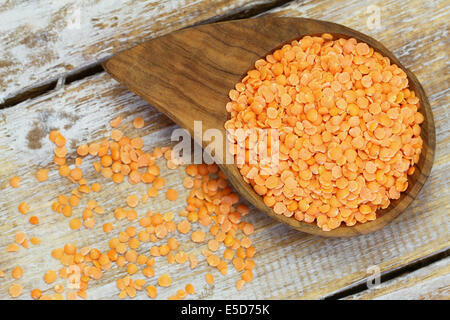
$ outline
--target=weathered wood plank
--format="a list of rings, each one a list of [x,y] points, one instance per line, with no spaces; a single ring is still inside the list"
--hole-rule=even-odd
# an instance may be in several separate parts
[[[175,285],[171,289],[161,290],[159,298],[166,298],[187,282],[195,283],[197,290],[196,298],[228,298],[232,296],[237,299],[260,298],[319,298],[331,295],[365,279],[368,267],[377,265],[383,274],[450,247],[448,214],[450,210],[450,150],[446,147],[450,144],[448,85],[449,75],[444,73],[448,57],[447,51],[448,41],[445,24],[449,16],[445,1],[421,3],[417,1],[407,7],[394,1],[374,2],[347,1],[343,2],[322,1],[318,3],[305,2],[303,7],[297,2],[276,12],[285,15],[298,15],[337,22],[367,33],[379,40],[391,50],[416,74],[428,93],[435,117],[437,142],[435,163],[431,175],[419,196],[400,218],[390,225],[375,233],[350,239],[326,239],[302,234],[274,222],[262,214],[253,211],[248,218],[257,225],[253,239],[258,252],[256,257],[255,280],[239,293],[233,286],[239,275],[231,271],[226,278],[216,274],[215,288],[208,290],[204,280],[204,272],[209,269],[204,262],[193,272],[188,268],[169,266],[159,259],[156,276],[167,270],[173,275]],[[25,277],[20,281],[29,292],[33,287],[48,288],[41,279],[45,270],[58,266],[50,257],[50,250],[67,242],[106,249],[108,242],[100,229],[103,222],[114,219],[109,215],[104,215],[92,232],[70,232],[67,219],[51,212],[50,205],[55,196],[61,192],[70,192],[71,184],[61,181],[56,172],[51,172],[50,180],[38,186],[33,176],[37,168],[45,166],[53,170],[55,166],[51,164],[51,145],[44,136],[50,128],[57,127],[71,140],[78,142],[100,139],[106,134],[109,120],[121,113],[127,122],[138,114],[146,119],[145,142],[147,147],[168,144],[173,124],[141,100],[128,92],[103,73],[68,85],[62,90],[49,93],[0,112],[0,268],[8,274],[0,282],[0,298],[8,298],[7,289],[12,282],[10,272],[14,265],[24,265]],[[115,298],[118,292],[113,281],[125,273],[114,268],[89,290],[89,298]],[[126,185],[115,186],[100,178],[105,190],[96,199],[108,209],[123,203],[124,196],[134,189]],[[29,235],[41,236],[43,241],[40,246],[12,254],[4,253],[17,230],[24,230]],[[365,30],[366,9],[369,4],[379,4],[382,14],[381,19],[383,31]],[[41,226],[31,228],[26,217],[17,213],[17,204],[26,199],[41,219]],[[166,203],[161,195],[158,201],[150,202],[138,212],[143,212],[147,209],[176,212],[182,205],[182,196],[175,205]],[[168,185],[178,189],[181,173],[165,169],[163,175],[168,181]],[[16,173],[24,178],[21,189],[12,189],[7,186],[7,179]],[[117,224],[115,232],[121,231],[126,224]],[[128,126],[126,132],[131,135],[136,133]],[[142,292],[138,298],[147,298]]]
[[[67,193],[71,191],[71,184],[62,180],[54,170],[56,165],[51,164],[52,146],[45,136],[50,128],[58,127],[69,140],[69,145],[100,139],[108,135],[108,122],[120,113],[124,118],[124,122],[129,123],[134,116],[143,116],[148,124],[143,131],[146,135],[144,139],[147,148],[170,144],[170,133],[174,126],[168,119],[104,74],[100,74],[68,85],[62,90],[56,91],[0,112],[0,157],[2,181],[0,185],[0,269],[9,273],[14,265],[25,266],[25,277],[21,281],[28,291],[34,287],[47,288],[42,279],[44,271],[58,265],[50,256],[51,250],[69,241],[81,246],[89,245],[103,250],[107,248],[107,239],[100,228],[104,222],[113,220],[111,213],[100,217],[98,224],[92,231],[83,230],[75,232],[69,230],[68,219],[51,212],[51,202],[61,192]],[[432,175],[418,198],[406,212],[392,224],[375,233],[350,239],[327,239],[306,235],[279,224],[262,214],[253,210],[248,219],[255,223],[256,231],[253,240],[258,250],[254,281],[240,292],[236,291],[234,284],[239,275],[233,271],[226,277],[216,274],[216,283],[213,289],[208,289],[204,280],[204,272],[209,269],[204,262],[193,272],[187,267],[169,266],[164,258],[157,261],[157,275],[167,270],[174,276],[174,290],[161,290],[160,298],[166,298],[182,285],[191,282],[198,288],[196,298],[226,298],[232,296],[238,299],[255,298],[319,298],[333,293],[365,278],[368,266],[379,265],[381,272],[387,272],[450,246],[448,227],[448,211],[449,195],[445,191],[448,180],[449,164],[443,158],[448,157],[442,132],[438,132],[438,149],[443,150],[438,156]],[[92,169],[88,169],[88,179],[98,179],[105,189],[95,197],[109,212],[117,206],[124,204],[124,197],[131,192],[143,193],[145,189],[124,184],[119,187],[94,174]],[[89,298],[115,298],[117,292],[112,282],[125,273],[114,268],[89,291]],[[44,241],[38,247],[6,254],[6,246],[12,241],[15,231],[24,230],[27,234],[41,236]],[[157,201],[150,201],[138,210],[142,215],[147,209],[178,212],[184,201],[181,197],[175,204],[167,203],[161,195]],[[17,207],[19,202],[28,200],[34,213],[40,217],[41,225],[32,228],[27,222],[28,217],[18,214]],[[179,182],[183,175],[182,171],[165,170],[161,173],[168,181],[168,186],[174,187],[182,194],[186,194]],[[34,179],[34,174],[39,167],[47,167],[52,170],[49,181],[38,185]],[[9,188],[7,179],[14,174],[22,175],[23,181],[21,189]],[[7,298],[7,289],[13,281],[9,275],[0,282],[0,298]],[[130,135],[136,135],[136,131],[128,124],[124,132]],[[124,227],[132,224],[118,223],[113,235]],[[192,246],[181,236],[180,240],[189,250]],[[442,125],[448,119],[437,117],[436,122]],[[147,252],[150,246],[143,246],[139,252]],[[82,167],[90,168],[91,161],[86,161]],[[75,150],[69,148],[69,152],[72,158]],[[140,294],[139,298],[146,298],[145,294]],[[436,108],[446,108],[442,105]]]
[[[450,299],[450,256],[428,266],[381,284],[377,287],[369,289],[348,298],[353,299],[369,300],[376,299],[385,299],[422,300],[436,299],[445,300]]]
[[[8,1],[0,6],[0,102],[35,86],[63,77],[69,73],[88,66],[114,53],[134,45],[143,40],[159,36],[181,28],[207,20],[215,20],[241,12],[251,11],[255,7],[263,7],[280,2],[275,0],[259,0],[255,1],[243,0],[174,0],[170,1],[152,0],[147,1],[137,0],[117,1],[119,0],[85,1],[66,0],[62,1],[38,1]]]

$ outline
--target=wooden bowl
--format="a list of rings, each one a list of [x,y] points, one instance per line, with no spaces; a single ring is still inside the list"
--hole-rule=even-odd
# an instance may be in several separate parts
[[[366,43],[404,70],[408,77],[410,90],[414,90],[420,101],[420,111],[424,116],[421,135],[424,142],[422,152],[414,174],[408,177],[408,188],[398,200],[393,200],[388,208],[377,211],[377,219],[363,224],[359,223],[352,227],[342,226],[330,231],[323,231],[314,224],[305,223],[277,214],[264,204],[261,197],[255,193],[251,186],[245,182],[235,164],[219,164],[238,192],[257,208],[277,220],[303,232],[329,237],[346,237],[369,233],[381,228],[396,218],[415,199],[430,173],[434,157],[435,145],[435,128],[431,108],[423,88],[413,73],[403,66],[397,58],[379,42],[368,36],[344,26],[329,22],[302,18],[283,18],[266,16],[259,18],[230,21],[198,26],[181,30],[159,38],[145,42],[133,48],[118,54],[103,64],[105,70],[131,90],[145,99],[183,128],[187,129],[195,139],[193,125],[194,120],[203,120],[203,132],[212,128],[221,130],[225,138],[224,122],[229,118],[224,105],[229,101],[228,93],[254,65],[255,61],[292,40],[299,39],[306,35],[319,35],[328,32],[336,37],[353,38]]]

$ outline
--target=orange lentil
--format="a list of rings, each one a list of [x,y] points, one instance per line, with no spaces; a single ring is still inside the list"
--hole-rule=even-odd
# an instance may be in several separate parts
[[[40,182],[46,181],[48,178],[48,170],[46,169],[39,169],[36,173],[36,179]]]
[[[95,207],[93,211],[98,214],[104,214],[105,212],[104,208],[99,206]]]
[[[185,287],[185,290],[187,293],[193,295],[191,294],[195,294],[195,290],[193,285],[189,283],[189,285],[188,283]]]
[[[81,179],[82,177],[82,170],[79,168],[74,168],[70,173],[70,177],[71,177],[75,180],[77,181]]]
[[[151,174],[155,176],[158,176],[160,173],[160,168],[156,165],[151,165],[153,166],[149,166],[148,171]]]
[[[211,239],[208,243],[208,246],[209,250],[210,250],[214,252],[218,250],[219,246],[219,242],[215,239]]]
[[[23,202],[21,202],[18,207],[19,212],[23,214],[27,214],[30,210],[30,208],[28,204],[29,203]]]
[[[141,117],[136,117],[133,121],[133,126],[136,128],[143,128],[144,126],[144,119]]]
[[[148,259],[145,255],[142,254],[138,256],[137,259],[137,263],[140,265],[145,265],[147,263]]]
[[[112,128],[116,128],[116,127],[120,126],[122,120],[121,116],[117,116],[117,117],[110,121],[110,125]]]
[[[207,273],[205,276],[206,280],[207,283],[211,285],[214,283],[214,277],[211,273]]]
[[[246,223],[243,228],[243,230],[244,234],[249,235],[253,233],[254,232],[254,228],[252,224],[248,223]]]
[[[59,168],[59,174],[64,177],[70,176],[69,175],[71,172],[70,168],[66,165],[61,165]]]
[[[76,248],[74,245],[69,243],[64,246],[64,252],[67,254],[71,255],[75,254],[77,249]]]
[[[217,256],[213,254],[212,254],[208,256],[207,261],[210,266],[216,267],[218,266],[220,262],[220,258]]]
[[[110,223],[105,223],[103,226],[103,230],[106,234],[107,233],[111,232],[114,228],[114,226]]]
[[[63,205],[62,212],[65,217],[70,217],[72,214],[72,207],[69,205],[65,205],[64,207]]]
[[[156,298],[157,294],[157,288],[154,286],[153,285],[149,285],[146,289],[146,291],[149,297],[153,299]]]
[[[139,137],[131,139],[130,143],[132,147],[136,148],[134,149],[139,149],[143,147],[143,140]]]
[[[35,216],[31,216],[29,220],[30,224],[37,225],[39,224],[39,218]]]
[[[279,162],[280,170],[266,174],[260,174],[259,163],[250,163],[250,143],[234,138],[234,148],[245,150],[244,162],[236,164],[241,173],[263,200],[275,213],[310,223],[314,222],[325,231],[337,228],[343,223],[352,226],[357,221],[362,223],[376,219],[376,210],[388,206],[391,199],[397,199],[407,187],[407,176],[414,164],[418,161],[423,142],[420,136],[420,125],[423,121],[423,116],[419,111],[419,100],[408,88],[408,80],[405,72],[366,44],[353,39],[334,39],[329,33],[320,37],[307,36],[294,41],[255,63],[255,67],[229,92],[230,102],[225,106],[231,117],[225,124],[226,129],[274,128],[280,131]],[[242,231],[246,234],[253,233],[253,225],[243,224]],[[229,205],[220,204],[219,213],[229,213]],[[185,171],[195,177],[194,166],[187,166]],[[234,245],[233,237],[225,237],[226,245]],[[301,59],[305,59],[305,66],[298,68],[303,63]],[[387,169],[379,170],[378,166]]]
[[[148,172],[145,172],[142,176],[141,178],[144,183],[149,183],[153,182],[153,181],[155,178],[155,176],[154,176]]]
[[[19,250],[19,246],[17,244],[13,243],[12,243],[10,244],[9,244],[7,248],[7,252],[17,252]]]
[[[77,150],[77,154],[83,157],[87,155],[89,153],[89,149],[88,145],[84,144],[79,146],[78,145],[76,152]]]
[[[233,259],[234,253],[231,249],[227,248],[226,250],[225,248],[223,255],[224,259],[229,260]]]
[[[176,250],[178,247],[178,242],[175,238],[171,238],[169,239],[168,240],[168,245],[171,251],[172,250]]]
[[[63,147],[65,145],[66,141],[66,139],[61,134],[57,134],[53,142],[59,147]]]
[[[91,218],[86,218],[88,219],[84,220],[84,226],[89,229],[93,228],[96,224],[96,223],[95,219]]]
[[[245,283],[245,281],[241,279],[242,280],[238,280],[236,283],[236,287],[238,291],[240,291]]]
[[[33,299],[37,300],[41,298],[42,294],[41,290],[37,289],[33,289],[30,294],[32,298]]]
[[[54,249],[51,254],[53,258],[58,260],[61,259],[64,253],[64,250],[61,248],[56,248],[58,249]]]
[[[22,292],[22,286],[19,284],[12,284],[9,289],[9,293],[11,297],[16,298],[20,296]]]
[[[40,244],[41,240],[41,239],[36,237],[32,237],[31,236],[30,241],[33,245],[37,245]]]
[[[51,130],[49,133],[49,139],[51,142],[55,142],[56,138],[60,133],[56,130]]]
[[[94,192],[99,192],[101,189],[101,185],[98,183],[93,183],[91,186],[91,190]]]
[[[187,234],[190,230],[191,229],[191,225],[189,221],[187,220],[183,220],[177,225],[177,229],[179,232],[183,234]]]
[[[80,229],[82,224],[80,219],[76,218],[75,218],[70,221],[69,225],[71,229],[76,230]]]
[[[194,242],[200,242],[204,241],[205,237],[205,233],[203,231],[199,230],[195,231],[191,234],[191,240]]]
[[[197,166],[193,165],[188,165],[185,170],[188,175],[194,177],[198,174],[198,171]]]
[[[11,187],[16,188],[18,188],[20,186],[21,178],[17,176],[15,176],[9,179],[11,180],[9,182]]]
[[[187,189],[191,189],[194,185],[194,181],[191,177],[187,176],[189,177],[185,177],[183,181],[183,186]]]
[[[193,255],[189,255],[189,260],[191,269],[195,269],[197,267],[198,263],[198,262],[197,258]]]
[[[97,155],[100,148],[100,145],[97,143],[92,143],[88,145],[88,153],[93,156],[96,156]]]
[[[50,284],[56,281],[57,277],[57,273],[55,271],[51,270],[49,270],[44,276],[44,281],[48,284]]]
[[[101,164],[98,162],[94,162],[93,165],[96,172],[100,172],[101,168]]]
[[[243,272],[242,276],[242,280],[244,280],[246,282],[250,282],[253,278],[253,274],[251,270],[247,270]]]
[[[19,266],[15,267],[12,271],[12,277],[15,279],[20,279],[23,275],[23,269]]]
[[[79,192],[87,194],[90,193],[90,190],[88,186],[86,185],[81,185],[78,189]]]
[[[58,284],[59,285],[55,285],[54,290],[55,292],[60,294],[61,293],[64,291],[64,287],[62,285]]]
[[[140,241],[135,238],[131,238],[128,243],[129,247],[132,249],[137,249],[140,245]]]
[[[165,183],[165,182],[164,178],[160,177],[157,177],[153,182],[153,186],[158,190],[162,189],[164,187]]]
[[[166,192],[166,198],[170,201],[175,201],[178,197],[178,192],[174,189],[168,189]]]
[[[124,179],[124,176],[120,173],[114,173],[112,176],[112,180],[116,183],[122,183]]]
[[[156,197],[158,194],[158,190],[156,188],[152,187],[153,188],[149,188],[147,194],[150,197]]]
[[[108,155],[105,155],[101,157],[100,163],[101,163],[103,167],[107,167],[111,166],[113,162],[112,158]]]
[[[79,197],[75,195],[71,195],[69,198],[69,205],[73,207],[77,207],[80,202],[80,198]]]
[[[63,146],[64,147],[59,147],[55,149],[54,148],[54,152],[56,156],[61,158],[66,156],[67,154],[67,148]]]
[[[85,298],[90,279],[101,279],[104,270],[110,269],[114,261],[118,267],[125,267],[130,276],[139,272],[138,265],[144,266],[142,272],[146,278],[152,277],[156,274],[153,268],[155,260],[135,251],[144,242],[155,242],[165,237],[176,230],[185,234],[190,232],[192,223],[197,222],[204,226],[210,226],[210,233],[215,237],[208,242],[208,248],[201,251],[207,259],[208,264],[215,267],[223,274],[227,273],[227,260],[233,259],[235,249],[239,261],[233,261],[237,269],[246,271],[254,268],[254,263],[247,262],[255,252],[247,236],[240,241],[237,232],[248,234],[253,233],[253,225],[241,221],[241,217],[249,213],[248,206],[238,204],[239,196],[232,192],[223,173],[219,171],[216,164],[187,165],[186,170],[187,175],[182,184],[191,191],[187,199],[187,206],[179,215],[188,218],[175,225],[173,212],[163,214],[150,212],[138,222],[144,229],[139,231],[134,227],[130,227],[109,241],[110,250],[104,253],[96,249],[84,248],[78,250],[74,245],[68,244],[52,251],[52,257],[59,260],[64,267],[59,270],[59,274],[62,279],[67,279],[69,275],[68,266],[77,265],[82,268],[80,291],[67,293],[67,299]],[[52,205],[52,210],[68,217],[72,216],[72,208],[78,206],[83,194],[101,191],[101,185],[96,182],[89,185],[81,170],[82,158],[88,154],[99,158],[99,162],[94,162],[94,168],[106,178],[110,178],[118,184],[128,175],[131,185],[141,182],[154,184],[142,198],[144,204],[149,196],[156,197],[165,184],[164,178],[159,176],[161,169],[155,164],[155,160],[163,156],[167,160],[166,165],[169,169],[176,169],[181,163],[173,157],[171,149],[167,147],[155,148],[153,153],[146,153],[141,150],[144,144],[142,138],[128,138],[120,131],[115,129],[111,134],[112,141],[106,139],[101,142],[82,145],[77,148],[76,166],[71,170],[66,163],[66,139],[58,132],[52,132],[49,137],[56,145],[54,162],[59,164],[59,174],[78,184],[70,196],[60,195]],[[192,269],[199,264],[196,257],[183,251],[175,252],[179,246],[178,241],[172,237],[167,240],[167,244],[151,247],[150,256],[167,256],[168,262],[182,264],[188,261]],[[145,285],[145,280],[134,280],[129,276],[118,281],[119,298],[136,297],[136,290],[142,290]],[[87,204],[82,216],[83,223],[86,228],[93,228],[96,223],[92,213],[105,213],[104,209],[91,199]],[[62,293],[64,288],[57,284],[54,288],[56,295],[43,295],[37,288],[30,293],[34,299],[63,299]],[[117,208],[114,212],[114,217],[119,220],[127,217],[130,221],[139,218],[134,209]],[[188,294],[194,294],[194,287],[189,283],[184,289],[180,289],[170,298],[183,299]],[[203,242],[207,236],[202,230],[192,232],[191,240],[195,242]],[[43,277],[48,284],[55,282],[58,277],[58,273],[50,269]],[[157,283],[163,287],[170,286],[172,281],[168,274],[162,274]],[[129,195],[126,199],[127,205],[132,208],[139,204],[139,196]],[[17,233],[15,241],[25,247],[29,247],[25,233]],[[285,182],[294,187],[292,179],[279,178],[271,182],[275,188]],[[178,192],[170,187],[166,192],[167,199],[174,202],[178,197]],[[296,100],[294,96],[282,95],[281,104],[286,107]],[[82,221],[76,217],[70,221],[69,226],[75,230],[81,228]],[[217,251],[222,241],[226,247],[223,260],[213,253]],[[147,286],[147,294],[151,297],[156,297],[156,286]],[[112,223],[105,223],[102,228],[106,232],[110,232],[114,229]],[[120,116],[110,122],[112,128],[120,125]],[[16,251],[20,248],[14,243],[15,248],[10,245],[7,251]],[[36,245],[41,241],[37,238],[33,238],[29,241]],[[207,280],[211,285],[214,281],[212,275],[207,275]],[[21,211],[28,212],[29,208],[24,203]],[[275,68],[277,72],[284,72],[281,65]],[[37,217],[31,217],[29,222],[38,221]],[[146,167],[146,173],[139,172],[142,167]],[[245,273],[247,281],[249,273]],[[272,192],[266,188],[265,192]],[[288,207],[293,208],[291,202]]]
[[[138,205],[139,201],[139,197],[136,195],[129,195],[128,197],[127,195],[126,201],[128,206],[132,208],[136,207]]]
[[[145,267],[142,271],[143,275],[149,278],[153,277],[155,273],[153,268],[149,266]]]
[[[138,270],[138,267],[133,263],[129,263],[127,266],[127,272],[131,275],[135,274]]]
[[[25,240],[24,241],[21,245],[23,246],[21,247],[28,248],[29,248],[29,244],[27,239]]]

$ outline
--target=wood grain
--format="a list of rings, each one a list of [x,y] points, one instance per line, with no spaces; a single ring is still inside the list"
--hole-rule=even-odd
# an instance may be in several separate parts
[[[430,265],[394,279],[382,284],[375,288],[366,290],[353,296],[348,297],[348,299],[370,300],[374,299],[403,300],[450,300],[450,256]]]
[[[254,1],[244,0],[173,0],[169,1],[153,0],[145,1],[137,0],[115,1],[107,0],[82,2],[74,0],[56,1],[39,1],[8,1],[0,5],[0,41],[2,50],[0,52],[0,102],[30,89],[68,76],[101,60],[119,51],[132,46],[143,40],[163,35],[175,30],[207,20],[217,20],[241,12],[250,11],[256,7],[269,5],[278,1],[274,0],[258,0]]]
[[[430,105],[422,87],[413,73],[403,67],[396,57],[379,42],[365,35],[344,26],[319,20],[267,16],[257,18],[223,22],[199,26],[182,30],[144,43],[118,54],[104,63],[105,70],[130,90],[139,95],[182,127],[188,130],[198,143],[206,147],[210,142],[194,135],[194,123],[201,120],[203,133],[212,129],[220,131],[222,138],[222,152],[216,155],[220,166],[238,192],[257,208],[275,219],[303,232],[329,237],[345,237],[368,233],[380,229],[397,217],[416,197],[431,172],[435,149],[435,126]],[[229,114],[224,107],[229,101],[228,93],[256,61],[284,44],[307,35],[318,35],[331,32],[335,37],[353,38],[367,43],[405,71],[408,77],[410,88],[416,92],[424,119],[421,135],[424,142],[420,159],[416,166],[415,174],[408,177],[408,189],[386,209],[377,211],[377,220],[349,227],[344,225],[330,231],[324,231],[315,224],[307,223],[275,213],[272,208],[265,205],[262,199],[244,179],[234,163],[229,163],[225,160],[234,158],[227,153],[225,146],[227,133],[224,126]]]
[[[275,11],[275,15],[298,16],[333,21],[361,31],[377,39],[395,54],[403,64],[417,75],[428,95],[435,119],[437,143],[435,160],[432,173],[418,197],[396,221],[375,233],[348,239],[328,239],[299,233],[253,210],[248,218],[256,224],[256,234],[252,237],[257,250],[254,281],[240,292],[236,291],[234,283],[240,276],[231,272],[226,278],[216,274],[215,286],[210,290],[205,284],[204,273],[209,269],[204,262],[193,272],[188,268],[169,266],[158,260],[157,275],[167,271],[174,276],[173,290],[160,290],[158,298],[164,299],[189,281],[195,285],[197,293],[193,298],[220,299],[278,298],[298,299],[327,297],[365,281],[367,268],[376,264],[385,273],[401,268],[410,263],[449,248],[450,174],[449,74],[443,72],[447,67],[449,44],[447,22],[450,17],[446,1],[411,1],[409,5],[396,1],[336,1],[326,0],[318,2],[306,1],[296,2]],[[7,290],[13,281],[10,274],[13,267],[19,265],[24,266],[25,276],[19,281],[27,292],[35,287],[52,291],[42,280],[45,270],[59,266],[50,256],[51,250],[67,242],[106,249],[107,241],[99,227],[92,232],[70,232],[66,218],[51,212],[50,203],[61,192],[70,192],[71,186],[67,183],[62,183],[56,172],[51,171],[49,182],[38,185],[34,178],[35,171],[41,167],[55,168],[50,162],[51,145],[43,135],[51,128],[58,128],[75,143],[100,139],[107,134],[108,121],[119,114],[123,115],[127,124],[134,116],[144,116],[146,124],[145,148],[169,143],[171,129],[175,128],[172,122],[102,73],[71,84],[48,94],[0,111],[0,267],[7,275],[0,279],[0,299],[10,299]],[[114,281],[125,274],[114,267],[100,282],[93,282],[88,292],[88,299],[116,298],[118,293]],[[126,185],[117,188],[101,179],[105,191],[96,199],[108,209],[120,203],[130,190],[137,190]],[[43,240],[40,246],[13,253],[6,253],[6,247],[12,240],[15,232],[24,230],[30,236],[40,236]],[[373,3],[381,8],[381,30],[369,30],[365,24],[367,17],[366,9]],[[41,220],[41,226],[30,227],[27,217],[18,214],[17,204],[26,199]],[[177,211],[183,203],[167,204],[161,198],[140,209],[143,213],[148,208],[164,211]],[[166,170],[162,173],[169,185],[178,188],[181,172]],[[23,177],[22,188],[13,190],[7,186],[7,180],[15,173]],[[433,287],[424,287],[419,290],[421,296],[433,297]],[[136,134],[129,125],[125,133]],[[122,230],[125,225],[116,225],[116,231]],[[113,219],[108,213],[103,219],[109,221]],[[146,299],[146,294],[140,293],[137,298]],[[32,72],[21,75],[25,79]],[[27,293],[20,298],[29,298]],[[89,161],[84,164],[90,168]]]
[[[15,265],[24,266],[25,276],[20,280],[26,291],[38,287],[51,293],[51,288],[43,283],[42,276],[47,269],[56,268],[59,264],[50,257],[51,250],[71,241],[78,246],[91,246],[105,251],[108,239],[134,223],[114,223],[117,229],[106,237],[101,228],[102,223],[114,221],[111,210],[124,203],[125,196],[131,192],[142,194],[146,189],[125,184],[117,186],[93,172],[91,159],[83,163],[88,179],[100,181],[104,190],[94,197],[109,212],[98,219],[98,225],[93,230],[69,231],[68,219],[50,211],[51,203],[59,193],[69,193],[72,189],[71,183],[60,178],[52,161],[52,145],[45,136],[50,128],[58,128],[69,140],[69,159],[74,159],[74,145],[85,142],[99,140],[108,135],[108,122],[119,114],[124,118],[125,133],[131,136],[139,134],[129,123],[136,116],[144,117],[146,125],[142,131],[146,148],[170,144],[170,133],[175,127],[170,120],[113,80],[104,73],[70,84],[64,88],[0,112],[0,175],[2,179],[0,186],[0,268],[8,275],[0,281],[0,298],[8,298],[7,290],[13,281],[9,275]],[[277,298],[300,299],[325,297],[366,279],[368,266],[378,265],[383,273],[394,270],[420,258],[448,248],[450,244],[448,229],[448,193],[442,192],[448,183],[449,163],[437,158],[432,175],[416,201],[393,223],[374,233],[347,239],[330,239],[304,234],[278,223],[253,208],[247,219],[255,224],[256,231],[252,239],[257,250],[254,281],[238,293],[234,285],[240,275],[231,270],[226,277],[214,273],[216,280],[213,289],[205,285],[204,273],[212,270],[203,262],[193,271],[187,267],[168,265],[165,259],[157,259],[156,275],[169,271],[174,280],[173,290],[160,290],[159,298],[164,299],[188,282],[192,282],[199,292],[192,298],[222,299]],[[93,282],[88,292],[89,299],[117,298],[118,292],[113,281],[125,275],[124,270],[115,268],[107,272],[101,281]],[[6,246],[12,241],[16,231],[24,231],[30,236],[40,236],[43,244],[17,253],[6,253]],[[143,215],[147,210],[178,212],[184,202],[182,195],[174,205],[161,196],[136,210]],[[27,222],[29,218],[18,213],[17,206],[23,200],[29,201],[33,213],[39,216],[41,224],[34,228]],[[167,187],[173,187],[183,195],[187,194],[179,184],[184,172],[164,169],[161,174],[168,180]],[[51,171],[49,181],[39,185],[33,177],[39,167],[48,167]],[[16,174],[24,178],[20,189],[8,188],[8,178]],[[193,247],[185,237],[178,237],[186,250],[200,250]],[[80,216],[83,204],[74,212],[74,216]],[[145,245],[138,251],[148,253],[149,246]],[[444,144],[438,133],[438,148]],[[437,117],[436,122],[441,123],[447,120]],[[146,295],[142,293],[138,297],[145,300]]]

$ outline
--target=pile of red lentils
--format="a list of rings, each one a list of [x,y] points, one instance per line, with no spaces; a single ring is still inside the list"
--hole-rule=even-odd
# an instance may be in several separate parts
[[[78,248],[69,242],[62,248],[55,248],[50,255],[61,263],[60,270],[47,270],[43,272],[43,279],[50,288],[33,288],[30,293],[32,299],[49,300],[87,298],[90,281],[98,281],[115,265],[128,273],[125,277],[117,279],[118,298],[136,297],[138,291],[145,291],[150,298],[157,298],[158,290],[172,286],[172,277],[165,272],[152,284],[157,263],[154,258],[167,259],[169,264],[186,264],[193,270],[204,260],[223,275],[227,275],[229,263],[242,275],[236,284],[238,290],[253,279],[254,257],[256,251],[249,236],[254,230],[253,225],[241,219],[250,212],[247,206],[239,203],[239,196],[228,185],[227,178],[215,164],[210,165],[202,164],[185,166],[186,175],[182,185],[189,190],[184,211],[179,211],[176,223],[174,213],[138,212],[138,207],[156,197],[163,191],[168,201],[176,201],[179,193],[174,189],[165,189],[165,180],[161,175],[157,160],[163,158],[168,169],[177,169],[182,163],[173,157],[170,147],[157,147],[151,152],[144,151],[144,143],[141,137],[129,138],[119,129],[122,120],[120,116],[109,122],[112,128],[109,139],[80,145],[76,149],[76,159],[70,160],[65,137],[56,130],[49,132],[49,138],[55,145],[53,162],[58,166],[59,175],[73,184],[74,188],[70,194],[60,194],[52,205],[53,212],[67,217],[69,229],[76,230],[83,228],[90,229],[97,225],[96,216],[111,215],[111,222],[105,223],[102,227],[105,234],[112,234],[115,228],[114,223],[124,219],[133,224],[109,239],[109,250],[103,252],[95,248],[87,247]],[[145,194],[129,194],[124,201],[124,207],[104,208],[97,203],[94,196],[103,190],[99,182],[89,183],[80,167],[86,157],[94,157],[93,169],[99,174],[119,185],[125,181],[133,185],[144,183],[149,186]],[[28,248],[30,244],[38,246],[42,240],[36,237],[28,238],[24,232],[18,232],[13,242],[7,248],[7,252],[17,252],[21,247]],[[180,249],[176,234],[190,234],[190,241],[201,247],[201,256]],[[17,265],[10,275],[18,281],[9,288],[10,297],[16,298],[22,295],[23,288],[19,281],[24,275],[24,270]],[[196,292],[192,283],[175,291],[169,299],[182,299]],[[23,201],[18,207],[20,214],[28,215],[34,205]],[[48,180],[48,169],[39,169],[36,173],[37,182]],[[15,176],[10,179],[10,187],[20,188],[21,177]],[[132,122],[136,129],[144,128],[144,119],[138,117]],[[213,273],[206,273],[204,281],[213,286],[214,278]],[[39,225],[38,216],[30,216],[29,223]],[[154,243],[146,253],[143,248],[146,243]],[[67,286],[56,283],[58,279],[66,279]],[[200,229],[192,231],[192,224],[200,225]],[[0,270],[0,278],[6,274]]]
[[[231,117],[225,124],[225,129],[277,129],[279,134],[279,167],[276,174],[268,174],[260,164],[249,161],[250,144],[242,145],[235,140],[235,150],[246,148],[245,163],[237,165],[243,177],[263,199],[264,203],[276,213],[300,221],[317,224],[322,230],[327,231],[337,228],[343,223],[348,226],[375,220],[378,208],[388,208],[391,199],[397,199],[408,187],[407,175],[414,174],[414,165],[418,162],[423,144],[420,125],[425,119],[419,111],[419,101],[414,92],[409,89],[407,75],[403,70],[369,46],[352,38],[334,40],[331,34],[325,34],[319,37],[306,36],[283,47],[255,62],[255,67],[229,92],[230,102],[225,106]],[[269,144],[267,154],[271,152]]]

